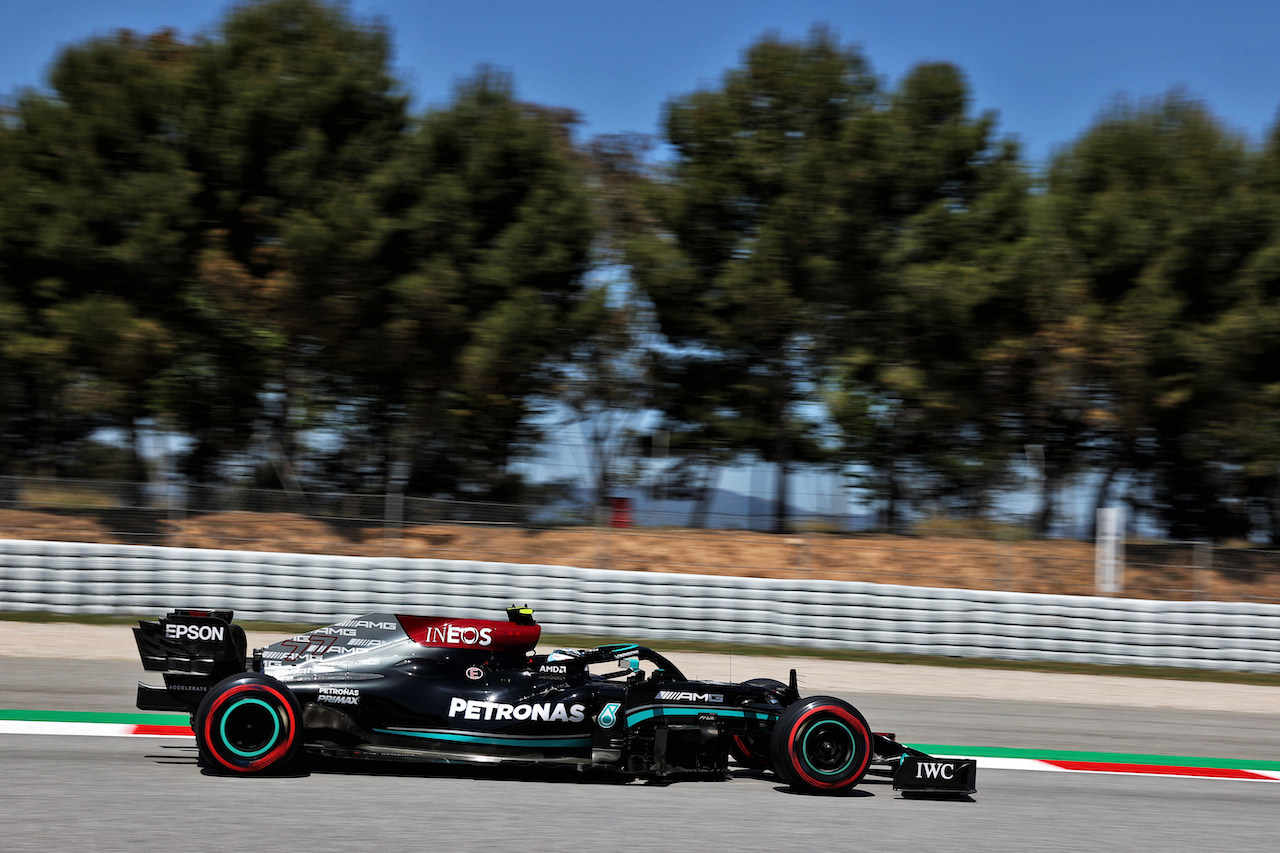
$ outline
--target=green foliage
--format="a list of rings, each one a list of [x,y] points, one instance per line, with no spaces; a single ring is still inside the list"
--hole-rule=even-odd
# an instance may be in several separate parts
[[[806,42],[788,43],[769,36],[752,46],[718,90],[695,93],[668,106],[666,128],[676,162],[647,188],[650,223],[629,236],[627,257],[637,280],[655,304],[661,329],[678,348],[665,361],[668,393],[662,406],[678,431],[713,444],[751,451],[780,466],[778,510],[784,512],[786,471],[795,461],[817,461],[831,450],[817,439],[820,423],[803,415],[820,395],[840,430],[838,459],[869,466],[869,485],[893,507],[909,481],[930,501],[988,494],[1008,462],[998,424],[1004,415],[986,388],[985,354],[1018,325],[1015,250],[1025,231],[1026,184],[1014,145],[992,139],[992,116],[970,117],[968,87],[957,68],[939,63],[918,66],[893,92],[883,92],[860,54],[817,29]]]
[[[828,399],[846,437],[845,454],[871,472],[863,482],[885,501],[887,527],[896,526],[899,502],[979,514],[1004,480],[1011,453],[1005,428],[1011,401],[996,388],[1001,374],[991,367],[1003,342],[1025,329],[1018,256],[1027,229],[1027,181],[1012,143],[993,138],[994,116],[971,117],[968,85],[954,65],[931,63],[915,67],[884,101],[851,157],[849,197],[858,201],[866,246],[844,260],[848,279],[860,284],[848,290],[841,334],[847,348],[833,373]]]
[[[173,69],[183,67],[188,51],[164,32],[145,39],[122,33],[71,47],[62,54],[51,73],[53,97],[27,93],[20,101],[12,124],[6,127],[3,215],[3,277],[13,329],[4,342],[5,355],[15,372],[9,375],[7,391],[22,401],[20,420],[9,435],[9,458],[2,461],[28,471],[56,472],[64,462],[59,446],[82,438],[101,426],[115,426],[132,435],[139,420],[156,413],[151,378],[173,358],[180,312],[176,290],[189,269],[187,249],[196,217],[192,203],[195,188],[174,133],[182,83]],[[140,462],[135,455],[132,476],[140,476]]]
[[[568,142],[568,116],[517,102],[509,78],[485,69],[458,88],[452,105],[425,116],[375,179],[382,219],[376,261],[386,278],[376,289],[350,293],[350,302],[361,306],[360,320],[340,347],[348,354],[354,380],[377,391],[384,404],[371,409],[381,421],[382,445],[391,444],[413,490],[428,493],[466,491],[494,498],[510,498],[514,481],[505,473],[509,457],[535,437],[528,424],[533,399],[546,394],[553,380],[552,364],[589,333],[594,321],[583,287],[594,229],[584,176]]]
[[[646,140],[614,137],[575,148],[572,112],[521,103],[508,76],[485,68],[459,86],[450,104],[414,118],[389,67],[388,31],[323,0],[254,0],[233,5],[216,29],[188,43],[169,33],[103,35],[66,48],[53,63],[48,92],[25,92],[0,119],[0,472],[147,476],[139,447],[147,430],[166,430],[189,440],[181,469],[194,481],[218,481],[239,467],[282,486],[516,498],[522,486],[509,463],[540,440],[534,414],[567,410],[590,434],[598,497],[628,471],[617,460],[641,447],[633,428],[647,406],[664,414],[663,454],[672,456],[668,496],[706,497],[721,467],[748,456],[779,467],[776,528],[785,530],[786,474],[799,464],[841,466],[881,504],[889,530],[909,515],[982,519],[1002,491],[1023,486],[1029,469],[1042,491],[1037,530],[1049,530],[1061,486],[1089,472],[1100,473],[1099,506],[1118,485],[1177,536],[1280,537],[1280,124],[1257,150],[1221,126],[1206,107],[1178,91],[1148,103],[1116,102],[1056,157],[1037,187],[990,113],[976,114],[964,72],[945,61],[920,64],[891,86],[875,76],[863,54],[819,27],[806,40],[758,39],[716,85],[670,101],[662,120],[671,160],[645,164]],[[96,444],[104,428],[130,439],[119,453]],[[636,285],[587,286],[593,268]]]
[[[406,99],[388,70],[389,36],[381,26],[353,21],[341,7],[303,0],[243,4],[233,9],[214,38],[202,40],[192,62],[186,123],[190,163],[201,179],[202,234],[194,292],[214,346],[191,367],[201,370],[200,384],[223,384],[216,374],[230,370],[230,384],[255,384],[262,415],[255,450],[272,459],[272,469],[305,477],[297,435],[305,430],[324,427],[340,417],[330,411],[321,389],[331,369],[328,349],[344,342],[361,320],[353,314],[354,298],[382,284],[373,262],[379,228],[373,179],[395,151],[407,122]],[[204,422],[187,427],[216,445],[196,452],[208,455],[227,444],[223,424]],[[244,414],[246,400],[225,410],[228,415]],[[183,410],[201,418],[202,408],[188,405]]]
[[[1145,104],[1118,103],[1055,161],[1049,174],[1047,208],[1054,228],[1070,248],[1076,277],[1084,284],[1080,295],[1090,366],[1085,378],[1098,405],[1090,423],[1098,464],[1141,477],[1151,506],[1179,537],[1240,535],[1257,522],[1250,519],[1252,501],[1273,499],[1277,489],[1274,416],[1269,414],[1267,386],[1275,382],[1276,274],[1272,260],[1280,213],[1274,192],[1266,190],[1266,160],[1249,151],[1242,140],[1221,127],[1204,106],[1177,92]],[[1280,532],[1273,522],[1261,526],[1273,536]]]
[[[60,450],[108,425],[136,437],[147,426],[171,429],[194,440],[182,467],[196,481],[217,479],[234,460],[271,472],[287,486],[328,481],[359,488],[370,476],[385,488],[402,468],[420,490],[502,492],[507,458],[531,436],[528,403],[550,382],[550,362],[588,332],[580,296],[594,230],[579,161],[569,147],[566,115],[516,102],[509,79],[486,71],[459,90],[455,103],[413,122],[405,111],[408,99],[388,70],[389,38],[383,26],[357,21],[341,6],[313,0],[273,0],[237,4],[211,34],[183,44],[166,32],[143,38],[124,32],[69,47],[54,66],[51,94],[28,93],[0,131],[0,366],[6,367],[0,398],[4,470],[50,469],[69,456]],[[319,428],[339,437],[332,459],[311,458],[297,436]],[[145,478],[138,458],[132,477]]]
[[[747,50],[742,67],[729,71],[718,89],[697,92],[668,104],[665,120],[666,137],[677,153],[668,174],[644,187],[648,226],[627,234],[625,255],[635,280],[654,304],[660,329],[675,347],[658,371],[665,380],[659,399],[683,445],[705,451],[717,447],[751,452],[779,466],[776,527],[785,529],[786,479],[792,463],[820,458],[813,424],[798,405],[818,376],[829,333],[828,318],[843,272],[837,262],[848,219],[838,203],[840,149],[869,112],[876,84],[858,51],[840,47],[829,33],[816,29],[805,43],[791,43],[767,36]]]

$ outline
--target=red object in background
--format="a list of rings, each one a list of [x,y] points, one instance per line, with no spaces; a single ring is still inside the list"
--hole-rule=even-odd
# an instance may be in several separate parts
[[[624,497],[614,497],[609,499],[611,506],[610,527],[623,528],[630,527],[632,523],[631,512],[631,499]]]

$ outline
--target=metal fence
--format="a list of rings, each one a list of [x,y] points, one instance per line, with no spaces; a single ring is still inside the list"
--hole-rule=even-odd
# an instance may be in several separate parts
[[[1032,540],[1018,527],[917,529],[908,535],[844,531],[830,519],[798,519],[791,534],[768,534],[746,530],[747,518],[714,517],[719,528],[689,529],[666,525],[643,505],[624,516],[582,507],[465,502],[390,495],[285,492],[259,489],[0,477],[0,538],[360,556],[475,560],[710,575],[865,582],[1087,596],[1095,593],[1095,543],[1064,539]],[[1280,553],[1255,549],[1213,547],[1206,543],[1125,542],[1123,596],[1148,599],[1280,602]]]

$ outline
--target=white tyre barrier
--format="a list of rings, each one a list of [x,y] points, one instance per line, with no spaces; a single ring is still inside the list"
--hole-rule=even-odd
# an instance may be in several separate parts
[[[452,617],[490,616],[510,603],[531,605],[548,633],[775,645],[802,648],[1088,663],[1151,665],[1280,673],[1280,606],[1253,602],[1166,601],[1018,593],[815,580],[794,580],[587,569],[578,567],[399,558],[371,558],[0,539],[0,611],[151,615],[175,607],[231,608],[239,618],[318,623],[370,611],[417,612]]]

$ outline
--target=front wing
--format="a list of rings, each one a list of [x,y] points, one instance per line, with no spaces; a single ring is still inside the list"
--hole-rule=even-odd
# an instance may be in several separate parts
[[[956,794],[961,795],[975,793],[977,763],[974,759],[940,758],[919,754],[904,753],[893,770],[893,789],[906,793]]]

